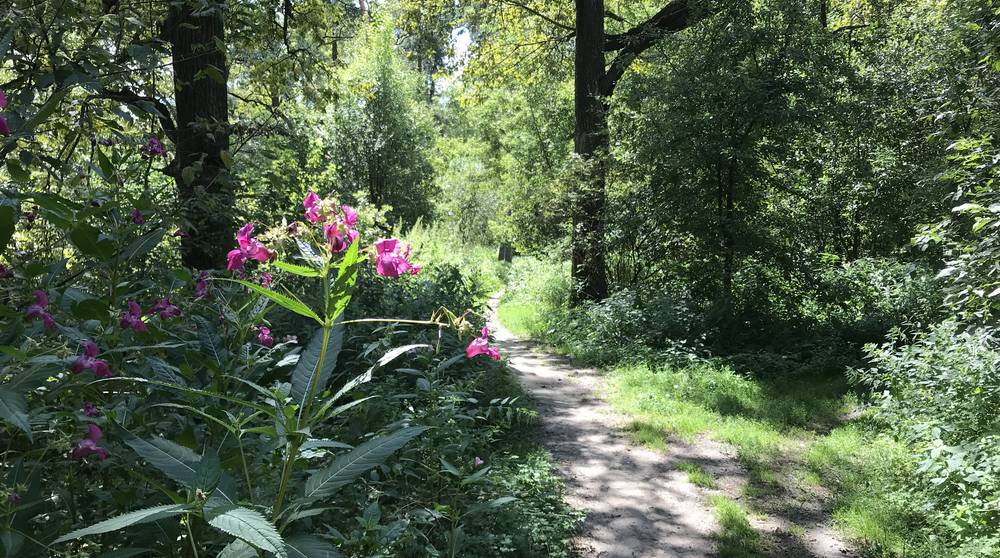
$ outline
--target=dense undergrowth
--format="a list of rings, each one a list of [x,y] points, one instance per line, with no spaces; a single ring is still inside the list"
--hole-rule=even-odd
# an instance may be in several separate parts
[[[909,346],[896,341],[874,345],[895,324],[915,324],[936,315],[937,300],[927,278],[907,273],[902,267],[875,261],[827,273],[830,283],[854,285],[832,303],[806,299],[794,320],[768,335],[765,325],[752,335],[732,336],[705,310],[668,291],[642,294],[626,290],[601,303],[568,309],[566,268],[556,263],[522,257],[514,263],[498,314],[505,325],[519,334],[533,336],[585,362],[603,365],[608,371],[609,400],[630,419],[630,431],[639,442],[666,449],[672,436],[692,441],[704,435],[732,445],[751,480],[744,490],[754,513],[779,515],[794,523],[811,501],[822,501],[833,522],[866,556],[889,557],[997,556],[995,521],[989,502],[995,500],[991,460],[996,457],[988,431],[996,416],[994,396],[997,352],[987,332],[942,325]],[[719,549],[728,556],[756,556],[760,539],[742,526],[739,507],[721,498],[715,505],[727,532],[720,534]],[[715,480],[692,464],[687,472],[695,484],[712,487]],[[973,433],[957,431],[958,424],[978,430]]]

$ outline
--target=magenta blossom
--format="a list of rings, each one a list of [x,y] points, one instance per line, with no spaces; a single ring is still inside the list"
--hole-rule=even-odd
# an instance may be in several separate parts
[[[82,411],[85,416],[91,417],[95,417],[100,416],[101,413],[93,403],[89,401],[84,403]]]
[[[0,279],[7,279],[13,277],[14,275],[13,271],[9,268],[2,264],[0,264]]]
[[[269,272],[265,271],[260,274],[260,285],[265,288],[270,288],[273,282],[273,276]]]
[[[159,301],[150,309],[149,313],[158,313],[161,320],[166,320],[173,317],[177,317],[181,315],[181,310],[175,305],[171,303],[168,297],[164,297]]]
[[[128,302],[128,310],[121,315],[120,326],[124,329],[132,329],[137,332],[147,332],[147,327],[142,318],[143,313],[140,305],[133,300]]]
[[[237,236],[238,248],[230,251],[227,255],[227,271],[243,270],[245,263],[249,260],[255,260],[259,262],[264,262],[274,257],[274,253],[266,248],[260,241],[251,236],[254,227],[252,223],[248,223],[239,229]]]
[[[309,192],[303,200],[303,205],[305,209],[304,215],[306,220],[312,223],[316,223],[325,220],[325,218],[320,212],[321,199],[319,197],[315,192]]]
[[[201,271],[198,275],[196,281],[195,288],[195,292],[196,298],[200,299],[207,297],[209,293],[208,288],[208,273],[205,271]]]
[[[75,360],[71,367],[72,373],[80,373],[86,370],[93,370],[96,376],[102,378],[107,378],[113,375],[106,361],[101,359],[96,358],[99,353],[99,349],[97,345],[90,341],[83,341],[84,353]]]
[[[286,233],[291,236],[297,236],[300,232],[300,223],[296,221],[288,224],[286,228]]]
[[[474,339],[466,348],[466,356],[470,359],[480,354],[484,354],[495,360],[500,361],[500,355],[499,350],[494,347],[489,347],[489,331],[487,327],[483,327],[481,331],[481,336]]]
[[[103,435],[101,429],[95,424],[88,424],[88,433],[86,437],[78,442],[77,447],[72,450],[72,458],[83,461],[91,454],[97,454],[101,461],[105,460],[108,454],[106,449],[97,446]]]
[[[34,290],[35,303],[26,307],[25,312],[25,317],[28,321],[32,321],[36,319],[41,319],[46,330],[53,330],[55,326],[55,321],[47,310],[49,302],[46,293],[41,290]]]
[[[2,116],[0,116],[0,135],[9,136],[11,132],[7,120]],[[0,110],[6,107],[8,103],[7,98],[4,92],[0,89]]]
[[[137,225],[141,225],[145,223],[145,220],[143,214],[140,209],[134,208],[131,213],[131,219],[133,224]]]
[[[274,340],[272,336],[269,328],[265,326],[260,326],[258,329],[257,339],[260,344],[265,346],[269,348],[274,346]]]
[[[177,237],[182,240],[189,239],[192,237],[190,233],[182,229],[177,229],[171,236]]]
[[[145,144],[139,148],[141,152],[144,156],[152,157],[155,156],[161,156],[165,157],[167,153],[166,149],[157,136],[150,136]]]
[[[414,275],[418,273],[420,269],[417,265],[413,264],[409,261],[410,253],[410,245],[407,243],[404,248],[398,239],[382,239],[375,242],[376,254],[376,270],[378,274],[384,277],[396,278],[404,274],[410,274]]]
[[[482,466],[485,462],[478,456],[476,456],[473,460],[473,466],[474,468],[478,468]]]

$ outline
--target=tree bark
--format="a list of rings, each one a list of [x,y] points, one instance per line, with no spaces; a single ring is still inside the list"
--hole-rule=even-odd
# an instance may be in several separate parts
[[[182,241],[182,259],[185,265],[197,269],[218,268],[225,264],[225,255],[234,242],[235,226],[233,216],[235,192],[222,156],[229,147],[228,94],[228,66],[225,52],[224,3],[210,4],[207,9],[194,0],[189,0],[172,6],[163,30],[172,50],[176,115],[176,156],[171,166],[183,215],[190,228],[191,238]]]
[[[583,162],[574,198],[571,249],[573,292],[572,302],[607,298],[608,290],[604,249],[603,226],[607,164],[608,137],[606,105],[601,93],[605,78],[604,41],[604,0],[576,0],[576,16],[575,83],[574,87],[575,105],[575,125],[574,150]]]

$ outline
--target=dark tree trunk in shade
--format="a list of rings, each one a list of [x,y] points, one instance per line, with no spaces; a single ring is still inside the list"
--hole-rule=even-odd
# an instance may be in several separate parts
[[[189,226],[192,237],[182,242],[182,258],[185,265],[197,269],[217,268],[224,265],[226,253],[234,245],[235,225],[234,218],[235,192],[222,156],[229,148],[228,95],[227,87],[228,67],[225,51],[224,4],[209,4],[208,10],[202,2],[186,1],[172,6],[162,32],[172,47],[176,117],[176,156],[171,166],[183,215]]]
[[[603,231],[607,161],[607,150],[609,142],[605,101],[602,97],[602,87],[605,80],[604,37],[604,0],[576,0],[575,97],[575,122],[574,151],[582,160],[582,170],[576,178],[577,182],[574,194],[572,216],[572,255],[573,301],[606,299],[608,291],[605,263]]]
[[[686,28],[696,19],[687,0],[673,0],[647,20],[620,34],[605,35],[605,10],[603,0],[575,0],[576,11],[575,44],[575,125],[574,150],[581,160],[581,168],[574,191],[571,248],[573,289],[572,300],[574,304],[584,300],[598,300],[608,297],[608,284],[605,263],[604,218],[610,141],[607,123],[608,102],[618,82],[634,60],[663,37]],[[709,13],[702,8],[696,15],[701,18]],[[615,55],[609,64],[605,58],[605,53]]]

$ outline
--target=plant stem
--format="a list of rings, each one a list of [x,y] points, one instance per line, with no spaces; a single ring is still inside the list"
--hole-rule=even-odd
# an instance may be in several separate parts
[[[199,555],[193,533],[191,529],[191,517],[188,513],[186,520],[186,526],[194,558],[199,558]]]

